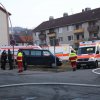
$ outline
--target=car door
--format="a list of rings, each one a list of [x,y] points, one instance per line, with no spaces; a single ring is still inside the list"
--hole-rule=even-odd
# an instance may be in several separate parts
[[[32,65],[42,65],[42,51],[40,50],[31,50],[30,53],[30,58],[29,58],[31,66]]]
[[[30,54],[30,50],[26,49],[23,49],[22,52],[24,52],[25,55],[25,59],[27,60],[25,60],[28,65],[30,64],[30,59],[29,61]]]
[[[47,50],[43,50],[43,58],[42,56],[43,61],[42,59],[44,65],[51,65],[54,61],[54,57],[51,53],[51,52]]]

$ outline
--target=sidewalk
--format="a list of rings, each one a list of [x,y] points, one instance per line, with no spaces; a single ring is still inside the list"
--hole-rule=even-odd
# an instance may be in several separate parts
[[[15,68],[13,70],[9,70],[9,66],[7,63],[6,67],[6,70],[1,70],[1,67],[0,70],[0,74],[14,74],[12,75],[17,74],[27,74],[40,73],[54,72],[60,72],[71,71],[72,69],[69,64],[65,63],[63,65],[57,68],[51,68],[40,66],[28,66],[28,70],[21,72],[23,73],[18,73],[18,70],[16,65]]]

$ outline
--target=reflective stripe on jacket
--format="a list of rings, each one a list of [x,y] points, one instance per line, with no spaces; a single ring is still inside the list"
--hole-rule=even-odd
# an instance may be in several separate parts
[[[72,62],[77,61],[77,57],[76,53],[70,53],[69,58],[70,61]]]
[[[23,56],[23,55],[20,51],[17,55],[17,62],[22,62]]]

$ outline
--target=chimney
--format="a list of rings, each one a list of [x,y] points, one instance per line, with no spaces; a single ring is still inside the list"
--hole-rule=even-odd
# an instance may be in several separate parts
[[[68,13],[63,13],[63,17],[69,16],[68,15]]]
[[[92,9],[88,7],[84,9],[86,10],[84,11],[88,11]]]
[[[82,9],[82,12],[84,12],[84,9]]]
[[[55,17],[51,16],[49,17],[49,21],[53,20],[54,18]]]

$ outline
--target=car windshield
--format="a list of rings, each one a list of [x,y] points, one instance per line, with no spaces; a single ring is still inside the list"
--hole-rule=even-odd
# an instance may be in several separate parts
[[[91,46],[92,47],[83,47],[79,48],[77,53],[80,54],[91,54],[95,53],[95,47]]]

